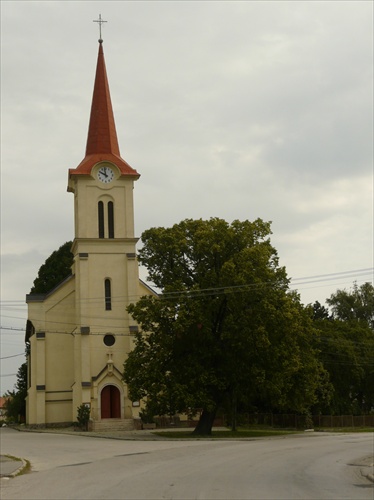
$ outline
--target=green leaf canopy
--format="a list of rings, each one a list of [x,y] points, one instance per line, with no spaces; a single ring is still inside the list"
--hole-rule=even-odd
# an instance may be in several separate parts
[[[35,279],[32,287],[29,293],[41,294],[48,293],[70,275],[71,275],[71,267],[73,263],[73,255],[71,252],[72,241],[68,241],[62,245],[49,256],[43,265],[39,268],[38,275]]]
[[[270,241],[270,224],[259,219],[253,221],[235,221],[230,224],[218,217],[207,220],[185,220],[169,228],[151,228],[142,234],[143,246],[139,253],[139,261],[147,267],[150,279],[161,292],[159,297],[143,297],[135,304],[131,304],[128,309],[143,330],[136,335],[134,348],[125,363],[124,376],[132,400],[147,399],[147,410],[157,414],[171,414],[191,411],[199,407],[204,412],[196,431],[209,434],[217,408],[228,399],[249,403],[254,401],[281,409],[304,411],[314,402],[322,368],[316,359],[312,346],[314,331],[310,315],[303,310],[296,295],[288,292],[289,281],[284,268],[279,266],[277,253]]]

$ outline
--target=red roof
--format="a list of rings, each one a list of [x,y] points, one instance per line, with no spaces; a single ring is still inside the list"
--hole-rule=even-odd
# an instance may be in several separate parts
[[[5,397],[1,396],[0,399],[0,409],[6,408],[5,407],[5,403],[8,401],[9,397]]]
[[[103,49],[101,41],[100,41],[96,72],[88,134],[85,157],[76,169],[69,169],[69,175],[88,175],[95,164],[101,161],[109,161],[114,163],[120,170],[123,175],[127,175],[139,177],[137,171],[130,166],[126,161],[121,158],[120,153],[115,124],[105,63]]]

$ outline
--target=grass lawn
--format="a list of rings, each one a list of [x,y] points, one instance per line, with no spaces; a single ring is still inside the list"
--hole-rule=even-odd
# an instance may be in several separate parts
[[[270,429],[247,429],[249,428],[241,429],[240,428],[236,431],[226,430],[214,430],[211,435],[203,436],[193,434],[193,429],[180,431],[157,431],[153,433],[166,438],[179,439],[183,439],[187,438],[197,439],[206,437],[222,439],[229,438],[244,438],[267,437],[294,434],[304,431],[295,431],[276,429],[278,430]]]
[[[326,432],[333,432],[352,433],[356,433],[369,432],[374,433],[374,428],[372,427],[345,427],[337,428],[321,427],[317,427],[316,426],[315,431]]]
[[[267,426],[257,426],[255,427],[239,427],[237,431],[225,430],[213,430],[211,435],[203,436],[193,434],[193,429],[177,430],[163,431],[161,430],[152,433],[165,438],[176,439],[197,439],[201,438],[224,439],[232,439],[264,437],[280,436],[284,435],[299,434],[305,432],[302,430],[278,429],[274,429]],[[315,428],[315,431],[326,432],[340,432],[344,433],[357,432],[374,432],[374,428],[366,427],[350,427],[346,428]]]

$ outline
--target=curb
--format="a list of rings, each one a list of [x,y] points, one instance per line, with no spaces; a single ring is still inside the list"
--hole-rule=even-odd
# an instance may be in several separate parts
[[[21,459],[21,463],[22,463],[18,469],[12,473],[4,477],[14,477],[21,473],[25,469],[27,468],[28,464],[28,462],[23,459]]]
[[[5,455],[1,455],[1,459],[2,465],[0,475],[0,479],[7,478],[5,479],[13,478],[18,475],[22,473],[29,465],[29,461],[22,459],[16,459]]]

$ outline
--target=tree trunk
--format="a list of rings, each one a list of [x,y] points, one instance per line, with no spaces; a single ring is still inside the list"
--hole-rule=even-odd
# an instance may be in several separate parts
[[[212,411],[203,410],[198,423],[196,427],[193,432],[193,434],[198,435],[211,435],[212,433],[212,428],[216,413],[216,409]]]

